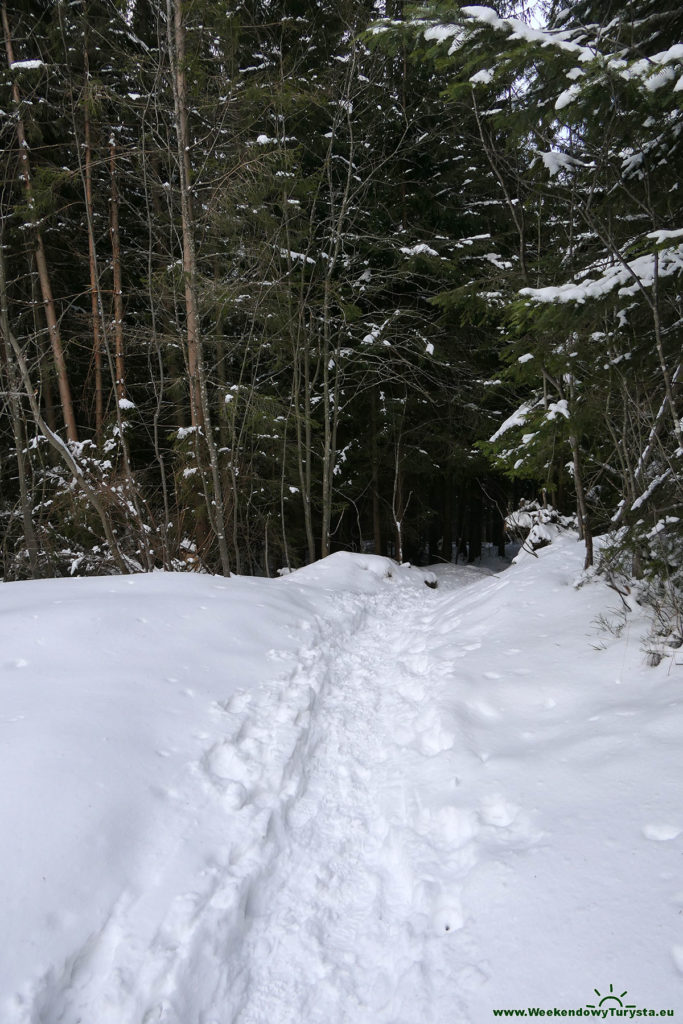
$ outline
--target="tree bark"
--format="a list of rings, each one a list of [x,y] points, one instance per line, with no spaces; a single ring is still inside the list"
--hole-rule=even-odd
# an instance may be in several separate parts
[[[87,47],[84,51],[86,82],[86,91],[84,99],[84,162],[86,213],[88,225],[88,245],[92,328],[95,386],[95,434],[98,445],[102,444],[104,414],[102,341],[100,330],[99,290],[97,276],[97,265],[93,225],[92,162],[91,132],[89,102],[89,73],[87,51]]]
[[[35,259],[40,283],[45,315],[57,377],[63,417],[68,440],[72,442],[78,442],[78,435],[67,369],[41,232],[37,224],[33,229],[35,241]],[[28,207],[33,210],[35,206],[33,195],[29,151],[23,121],[20,112],[21,97],[17,83],[12,81],[12,98],[17,110],[17,136],[19,144],[22,181]],[[5,46],[10,72],[14,61],[14,56],[6,3],[2,2],[0,11],[5,39]]]
[[[114,561],[121,572],[129,574],[130,568],[119,547],[100,494],[85,477],[71,450],[56,433],[52,431],[42,416],[25,359],[20,346],[12,332],[9,322],[4,254],[0,246],[0,327],[6,344],[10,345],[14,353],[22,381],[36,425],[61,460],[67,467],[73,478],[84,491],[100,519],[105,537],[110,548]]]
[[[378,405],[376,389],[373,389],[371,399],[371,477],[374,553],[378,555],[384,555],[382,532],[381,499],[380,494],[379,451],[378,436],[379,428]]]
[[[589,522],[581,468],[578,442],[575,435],[571,434],[569,439],[572,455],[575,487],[577,503],[577,511],[580,537],[584,540],[585,548],[585,556],[584,569],[592,567],[594,559],[592,534]]]
[[[192,175],[190,156],[187,104],[187,87],[185,67],[185,27],[183,21],[181,0],[167,0],[167,24],[169,53],[172,74],[180,188],[183,256],[189,387],[192,427],[204,427],[199,376],[201,343],[196,286],[196,258],[193,228],[194,223],[191,187]]]
[[[479,480],[472,481],[469,502],[468,531],[468,553],[467,560],[470,564],[481,558],[482,548],[482,501]]]
[[[322,328],[324,440],[322,496],[321,557],[328,555],[330,548],[334,469],[336,458],[336,441],[339,416],[340,380],[339,353],[339,344],[332,341],[332,283],[341,251],[344,226],[348,215],[352,186],[355,144],[352,121],[350,115],[350,93],[355,67],[355,60],[351,60],[345,91],[347,128],[349,136],[348,167],[346,177],[339,200],[338,213],[334,214],[334,188],[332,165],[334,131],[332,132],[327,154],[326,169],[330,197],[332,221],[323,291]],[[334,372],[332,384],[329,377],[331,367]]]
[[[119,219],[119,198],[116,175],[116,146],[113,137],[110,141],[110,167],[111,183],[110,228],[112,253],[114,328],[115,386],[116,397],[119,404],[125,397],[125,373],[123,323],[123,310]]]
[[[3,264],[0,273],[0,287],[2,294],[0,301],[0,328],[4,337],[11,418],[16,454],[24,537],[28,554],[31,576],[34,580],[40,575],[38,556],[39,549],[32,519],[32,511],[26,479],[26,462],[25,453],[26,439],[20,399],[20,390],[14,363],[14,356],[9,338],[10,333],[8,316]],[[0,239],[0,250],[3,243]]]
[[[453,531],[453,502],[454,482],[451,472],[447,472],[443,484],[442,519],[441,528],[441,558],[450,563],[452,559]]]
[[[192,424],[196,429],[197,455],[199,463],[199,434],[203,432],[208,452],[212,483],[212,497],[207,499],[207,513],[218,543],[219,553],[223,575],[230,575],[231,567],[225,525],[225,509],[218,457],[212,430],[208,391],[202,356],[202,343],[198,311],[196,280],[196,259],[191,188],[190,140],[187,109],[187,91],[185,69],[185,28],[182,15],[182,0],[166,0],[169,54],[173,84],[175,121],[180,181],[181,212],[183,247],[183,268],[185,284],[186,322],[188,354],[188,367]]]

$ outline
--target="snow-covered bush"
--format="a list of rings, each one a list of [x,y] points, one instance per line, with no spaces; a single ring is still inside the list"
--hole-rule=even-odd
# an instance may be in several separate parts
[[[522,543],[521,551],[533,552],[552,543],[561,531],[576,527],[575,517],[564,516],[552,506],[542,505],[539,501],[522,499],[519,504],[518,509],[508,514],[505,520],[506,531],[511,538]]]
[[[667,516],[659,519],[653,527],[642,520],[629,528],[623,527],[606,535],[601,546],[598,571],[621,596],[626,615],[632,610],[635,603],[649,610],[651,617],[649,632],[643,637],[643,649],[650,665],[657,665],[666,657],[671,656],[683,646],[683,555],[678,517]]]

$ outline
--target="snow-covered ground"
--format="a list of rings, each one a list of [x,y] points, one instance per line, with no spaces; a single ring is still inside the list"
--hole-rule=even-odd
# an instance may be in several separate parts
[[[619,597],[599,582],[575,589],[582,553],[573,536],[566,536],[504,572],[455,566],[435,568],[439,588],[425,587],[425,574],[370,556],[338,555],[279,580],[163,575],[0,584],[0,921],[0,1022],[9,1024],[481,1024],[502,1009],[614,1009],[628,1006],[683,1013],[683,656],[647,669],[639,640],[645,621],[634,611],[620,638],[597,628],[599,614],[618,620]]]

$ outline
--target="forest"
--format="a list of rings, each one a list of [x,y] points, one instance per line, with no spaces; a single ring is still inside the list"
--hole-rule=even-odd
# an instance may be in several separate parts
[[[490,6],[369,0],[16,0],[2,3],[0,258],[0,551],[3,580],[166,570],[273,575],[340,550],[369,551],[419,563],[480,558],[483,542],[504,550],[506,519],[521,499],[574,516],[587,556],[623,595],[635,579],[665,633],[681,630],[683,515],[681,360],[683,229],[679,216],[683,137],[683,9],[671,0],[567,0],[535,5],[503,0]]]

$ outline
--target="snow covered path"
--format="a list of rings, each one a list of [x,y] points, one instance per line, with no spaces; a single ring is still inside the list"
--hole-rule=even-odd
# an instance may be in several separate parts
[[[38,699],[22,685],[2,722],[14,730],[45,714],[42,787],[58,762],[65,780],[86,770],[86,781],[54,790],[55,811],[7,800],[1,809],[12,834],[35,835],[24,862],[0,855],[9,928],[19,939],[0,968],[2,1024],[480,1024],[501,1006],[580,1007],[615,983],[641,1006],[683,1008],[681,749],[683,714],[679,666],[645,669],[637,638],[597,632],[597,614],[617,615],[605,586],[572,587],[581,554],[571,537],[499,576],[461,567],[443,567],[435,591],[410,569],[380,580],[373,560],[331,558],[279,582],[163,579],[85,582],[93,622],[82,621],[84,639],[101,620],[94,593],[106,593],[106,618],[118,632],[125,613],[158,642],[139,681],[134,674],[143,646],[124,664],[94,688],[86,676],[45,710],[54,686],[40,690],[35,651],[8,664],[30,668]],[[58,708],[67,724],[94,693],[77,748],[60,719],[54,751],[48,745]],[[42,593],[65,595],[70,581],[53,581]],[[231,628],[216,649],[206,650],[227,622]],[[38,613],[40,645],[50,640]],[[236,671],[226,679],[224,649]],[[121,722],[102,719],[121,706]],[[66,664],[64,680],[78,675]]]
[[[442,943],[446,933],[463,927],[459,883],[473,861],[472,844],[478,831],[470,809],[457,807],[459,778],[455,771],[464,759],[453,752],[459,738],[443,726],[435,706],[424,699],[449,669],[428,651],[433,613],[428,594],[400,592],[377,604],[351,643],[331,651],[331,672],[317,700],[300,775],[299,791],[284,814],[284,843],[273,872],[259,891],[242,954],[249,975],[248,994],[237,1019],[244,1024],[339,1021],[435,1021],[454,1014],[455,993],[465,979],[462,970],[452,970],[451,951]],[[448,751],[440,788],[434,785],[433,758]]]
[[[328,632],[323,645],[304,650],[302,661],[287,690],[240,695],[225,707],[226,738],[209,751],[202,764],[210,785],[236,818],[244,816],[244,834],[212,849],[212,887],[199,901],[194,891],[182,895],[162,931],[166,950],[150,972],[150,956],[146,958],[143,993],[158,992],[150,1006],[135,992],[129,1020],[250,1024],[309,1022],[414,1022],[457,1018],[458,992],[480,976],[475,966],[455,962],[443,938],[463,927],[460,884],[477,857],[478,817],[457,792],[472,755],[460,749],[462,737],[443,723],[433,696],[452,679],[452,663],[443,660],[443,626],[434,592],[421,586],[398,588],[366,600],[351,633]],[[487,811],[505,830],[506,807],[494,802]],[[459,570],[457,583],[481,581],[483,573]],[[467,638],[451,643],[457,652],[479,647]],[[353,612],[357,602],[342,597],[339,602]],[[113,1000],[120,1021],[121,1002]]]

